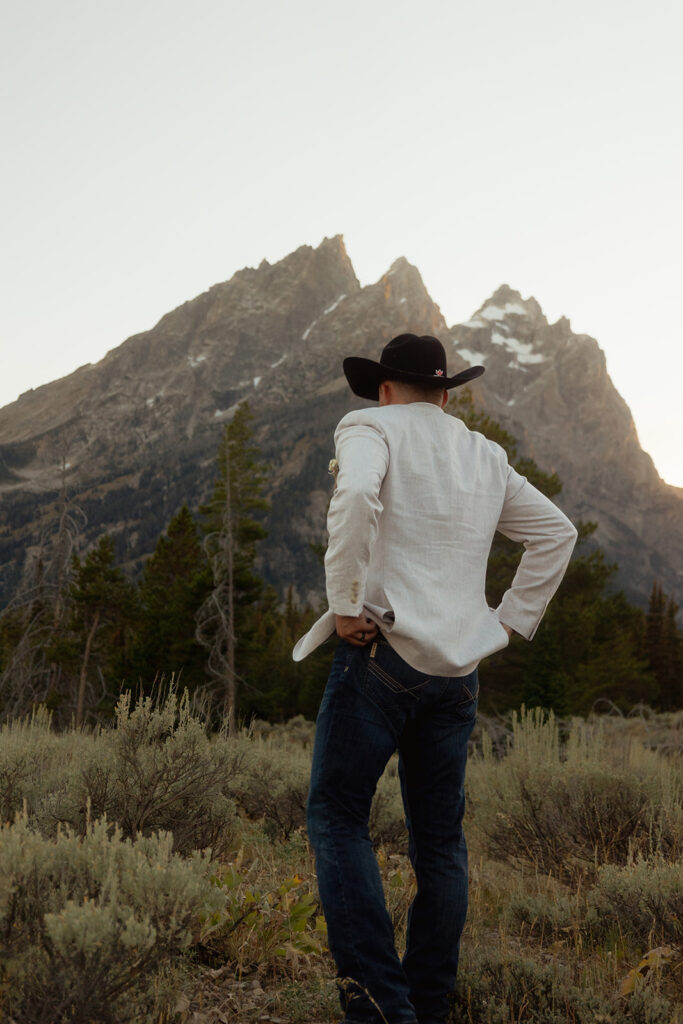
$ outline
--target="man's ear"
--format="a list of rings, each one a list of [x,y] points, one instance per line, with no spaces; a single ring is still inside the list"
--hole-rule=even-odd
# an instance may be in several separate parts
[[[383,381],[379,383],[378,396],[380,406],[391,404],[391,400],[392,394],[391,389],[387,381]]]
[[[448,403],[449,397],[447,389],[443,389],[440,406],[443,410]]]

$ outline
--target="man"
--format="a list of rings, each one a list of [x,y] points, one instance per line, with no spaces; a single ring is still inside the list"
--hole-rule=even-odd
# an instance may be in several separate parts
[[[510,467],[503,449],[443,412],[449,389],[483,374],[478,365],[449,378],[444,349],[438,339],[405,334],[391,340],[378,362],[354,357],[344,360],[344,372],[354,393],[380,405],[344,416],[335,434],[338,477],[328,516],[329,543],[325,561],[329,610],[296,645],[293,656],[298,661],[336,630],[340,640],[318,715],[308,810],[308,833],[315,852],[319,886],[347,1024],[446,1024],[448,996],[455,984],[459,941],[467,909],[467,854],[462,828],[467,743],[477,714],[477,662],[507,645],[513,630],[530,640],[567,567],[577,530],[557,507]],[[378,779],[396,748],[417,892],[409,914],[405,957],[399,960],[368,831],[368,815]],[[526,547],[512,585],[495,611],[485,604],[485,571],[495,529]]]

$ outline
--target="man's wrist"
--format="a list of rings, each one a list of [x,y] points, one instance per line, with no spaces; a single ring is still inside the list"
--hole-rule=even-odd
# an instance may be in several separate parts
[[[355,646],[363,646],[376,638],[378,631],[377,625],[363,614],[356,616],[347,616],[335,614],[336,632],[338,636]]]

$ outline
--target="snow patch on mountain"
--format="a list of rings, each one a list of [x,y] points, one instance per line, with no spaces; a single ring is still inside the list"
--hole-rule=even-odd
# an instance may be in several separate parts
[[[483,363],[486,357],[483,353],[476,352],[464,347],[458,347],[456,350],[461,357],[472,364]]]
[[[504,307],[504,311],[506,315],[515,314],[524,316],[528,315],[528,311],[522,304],[514,302],[507,302]]]
[[[325,309],[323,315],[326,315],[330,313],[339,306],[340,303],[346,298],[346,294],[344,292],[335,302]]]
[[[497,331],[492,331],[491,340],[493,344],[504,346],[511,352],[515,354],[518,362],[528,364],[544,362],[547,356],[533,351],[533,345],[527,342],[523,342],[513,337],[508,337],[501,334]]]
[[[494,305],[488,305],[476,315],[478,317],[490,321],[495,321],[504,320],[505,314],[505,309]]]
[[[214,419],[219,420],[225,419],[232,416],[239,406],[241,401],[241,400],[236,402],[230,406],[226,409],[215,409],[214,414]]]
[[[512,314],[526,316],[528,315],[528,311],[519,302],[507,302],[503,307],[492,304],[488,304],[481,310],[475,314],[473,318],[465,323],[464,326],[473,328],[483,326],[485,322],[500,322],[504,321],[505,317]]]
[[[346,293],[343,293],[342,295],[323,311],[323,316],[327,315],[335,310],[346,297]],[[302,340],[306,341],[310,333],[310,332],[317,323],[319,318],[316,318],[306,329],[302,335]]]

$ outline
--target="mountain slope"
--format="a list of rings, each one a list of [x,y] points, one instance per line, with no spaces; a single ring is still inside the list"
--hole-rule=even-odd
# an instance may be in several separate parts
[[[559,502],[571,515],[600,521],[599,539],[622,566],[621,581],[632,597],[645,601],[654,576],[683,603],[683,493],[661,482],[649,457],[641,451],[629,411],[611,383],[597,341],[571,332],[568,319],[549,325],[538,304],[503,285],[466,324],[448,328],[415,268],[400,258],[376,284],[361,289],[340,236],[313,249],[305,245],[275,265],[243,270],[165,316],[153,329],[130,338],[97,363],[26,394],[0,411],[0,564],[3,600],[7,600],[40,551],[40,538],[53,521],[63,467],[68,488],[89,519],[80,543],[85,546],[107,529],[116,536],[119,555],[134,572],[151,551],[159,533],[183,501],[195,508],[207,496],[215,473],[214,459],[223,426],[240,400],[248,399],[256,416],[257,438],[270,465],[269,484],[272,510],[262,556],[264,574],[281,588],[293,583],[301,599],[319,595],[323,575],[310,543],[322,541],[330,483],[327,473],[334,425],[348,409],[364,404],[351,395],[340,368],[343,357],[351,353],[377,358],[385,341],[404,330],[434,334],[445,340],[452,370],[482,361],[488,372],[471,387],[476,400],[519,439],[521,450],[561,476],[565,486]]]
[[[478,397],[481,404],[519,440],[521,449],[543,468],[556,471],[564,485],[560,503],[571,517],[599,521],[597,538],[612,560],[623,566],[620,581],[632,598],[644,603],[655,577],[660,579],[667,590],[681,594],[683,583],[683,492],[662,482],[649,455],[641,450],[631,413],[608,376],[604,354],[593,337],[574,334],[566,317],[550,326],[535,299],[523,300],[518,292],[502,285],[467,323],[451,328],[449,335],[455,351],[482,362],[487,368]]]

